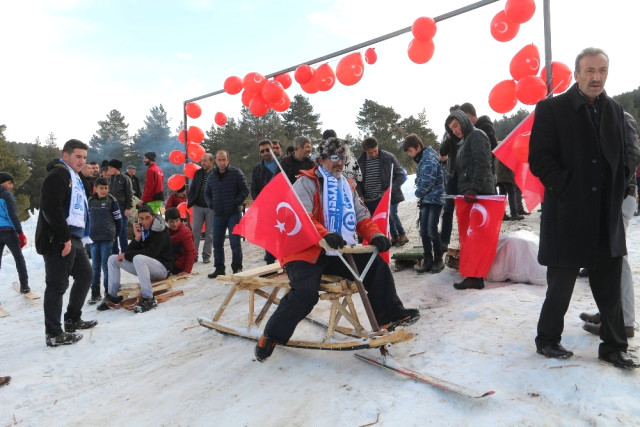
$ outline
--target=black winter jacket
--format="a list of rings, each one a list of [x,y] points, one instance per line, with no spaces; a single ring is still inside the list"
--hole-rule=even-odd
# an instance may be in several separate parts
[[[216,169],[210,174],[206,184],[205,195],[209,208],[214,211],[214,216],[221,217],[228,217],[241,211],[241,206],[249,193],[249,189],[243,172],[235,167],[229,166],[226,171],[221,175]]]
[[[401,187],[404,180],[404,174],[402,168],[397,159],[392,153],[379,149],[380,169],[381,191],[381,196],[387,189],[391,180],[391,165],[393,165],[393,180],[391,194],[391,204],[397,204],[405,200]],[[364,183],[366,179],[366,160],[367,154],[364,152],[358,157],[357,162],[362,174],[362,181],[358,181],[356,189],[360,197],[363,197],[364,191]]]
[[[113,195],[109,194],[103,199],[98,198],[97,193],[88,200],[89,207],[90,225],[89,237],[94,241],[112,241],[119,235],[122,224],[122,219],[119,204]]]
[[[151,227],[148,237],[144,240],[137,241],[134,239],[130,242],[124,255],[125,260],[132,262],[135,255],[144,255],[157,260],[161,262],[168,272],[171,271],[173,263],[173,249],[169,230],[167,228],[162,216],[156,215]]]
[[[255,165],[252,171],[251,188],[251,196],[254,201],[259,194],[272,178],[274,175],[269,168],[264,165],[264,161],[262,161]]]
[[[204,182],[203,178],[205,175],[205,170],[201,168],[196,171],[192,180],[187,197],[187,205],[189,208],[195,205],[201,190],[202,185],[206,186],[206,182]],[[206,207],[205,205],[201,207]]]

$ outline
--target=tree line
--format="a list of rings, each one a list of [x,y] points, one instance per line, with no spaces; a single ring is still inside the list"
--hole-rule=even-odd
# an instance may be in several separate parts
[[[295,95],[287,112],[281,113],[271,111],[262,117],[253,116],[247,108],[243,106],[238,119],[230,118],[225,126],[213,126],[205,131],[205,138],[202,144],[206,151],[213,153],[221,148],[227,150],[234,166],[239,168],[250,178],[252,167],[261,160],[257,148],[257,141],[264,139],[278,139],[284,147],[291,145],[295,136],[306,136],[315,144],[320,140],[323,129],[319,114],[315,113],[307,96]],[[164,170],[166,179],[172,175],[182,173],[182,165],[175,165],[169,162],[168,155],[172,150],[184,150],[184,145],[179,142],[177,136],[183,125],[171,131],[166,111],[161,104],[151,108],[144,121],[144,126],[131,135],[125,117],[116,109],[111,110],[104,120],[98,122],[98,129],[88,142],[88,160],[99,162],[115,158],[122,160],[125,168],[129,163],[135,166],[142,185],[146,171],[142,159],[145,152],[156,151],[158,165]],[[349,142],[352,152],[356,157],[363,152],[360,143],[365,137],[374,136],[378,140],[381,148],[394,154],[409,173],[415,172],[415,163],[403,153],[402,143],[406,135],[416,133],[426,145],[439,149],[438,136],[430,127],[424,110],[416,114],[404,118],[390,106],[386,106],[369,99],[365,99],[355,120],[360,135],[341,135],[337,128],[338,135]],[[0,170],[10,172],[16,180],[14,190],[21,220],[27,219],[29,210],[40,209],[40,186],[46,174],[46,163],[61,155],[55,136],[52,132],[42,141],[38,138],[33,142],[8,142],[4,135],[6,125],[0,125]],[[529,112],[522,109],[513,114],[494,121],[497,139],[503,139]],[[640,88],[613,97],[636,118],[640,120]],[[437,125],[438,133],[443,126]]]

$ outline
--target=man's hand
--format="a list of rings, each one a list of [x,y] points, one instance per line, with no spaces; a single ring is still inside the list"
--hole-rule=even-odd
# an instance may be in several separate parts
[[[378,250],[378,252],[386,252],[390,249],[391,245],[391,241],[385,236],[380,234],[373,237],[371,241],[371,244],[375,246]]]
[[[64,257],[68,255],[70,253],[71,249],[71,240],[69,240],[63,243],[63,248],[61,252],[61,256]]]
[[[117,260],[118,262],[122,262],[124,258],[124,253],[119,253],[117,256]]]
[[[334,232],[328,234],[324,236],[324,239],[329,246],[334,249],[339,249],[343,248],[346,243],[346,242],[343,238],[339,233]]]
[[[468,191],[464,193],[464,198],[465,202],[470,203],[476,203],[477,201],[477,192],[473,190],[468,190]]]
[[[142,233],[142,229],[139,223],[134,223],[133,226],[134,239],[137,241],[140,241]]]
[[[20,233],[18,234],[20,249],[24,248],[27,244],[27,238],[25,234],[24,233]]]
[[[124,216],[128,218],[130,217],[131,211],[130,209],[126,209],[124,212]]]
[[[143,202],[141,201],[139,201],[136,206],[138,207],[136,208],[140,208],[143,204]]]

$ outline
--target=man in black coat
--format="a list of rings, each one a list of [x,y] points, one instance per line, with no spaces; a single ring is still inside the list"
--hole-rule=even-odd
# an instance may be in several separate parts
[[[87,228],[88,208],[84,187],[79,173],[82,169],[86,161],[88,146],[79,140],[71,139],[65,143],[62,152],[62,158],[52,160],[47,166],[47,174],[41,186],[41,208],[38,218],[35,240],[37,253],[43,255],[45,267],[44,315],[47,346],[54,346],[73,344],[82,338],[82,334],[74,333],[78,329],[90,329],[98,323],[94,320],[86,321],[81,319],[82,309],[92,281],[93,271],[83,244],[82,239],[88,236]],[[65,315],[65,331],[62,330],[61,317],[64,295],[69,286],[69,275],[74,278]]]
[[[192,209],[192,216],[191,221],[196,253],[196,262],[198,257],[197,254],[199,250],[203,224],[205,228],[202,255],[202,263],[209,263],[212,253],[213,231],[213,211],[208,207],[205,195],[206,184],[208,179],[214,168],[214,156],[210,153],[204,153],[200,161],[201,168],[195,172],[188,192],[187,207]]]
[[[548,289],[541,311],[537,329],[536,345],[538,353],[551,358],[567,358],[574,355],[560,344],[564,321],[579,268],[589,267],[589,280],[593,295],[601,314],[599,358],[618,367],[637,369],[640,365],[628,355],[621,303],[621,274],[622,258],[627,252],[621,211],[626,185],[632,173],[626,157],[623,108],[603,91],[610,61],[603,50],[588,47],[577,56],[574,75],[576,82],[566,93],[537,103],[530,141],[529,163],[532,173],[540,179],[545,188],[540,231],[539,263],[547,266]]]
[[[258,144],[259,153],[262,158],[260,162],[255,165],[252,171],[251,188],[250,190],[252,199],[255,200],[263,189],[273,177],[278,169],[274,156],[273,146],[271,140],[261,140]],[[277,258],[267,251],[265,251],[264,261],[268,264],[274,263]]]
[[[240,169],[230,166],[230,159],[228,153],[224,150],[219,150],[215,156],[215,162],[217,169],[212,172],[207,181],[205,195],[209,208],[213,210],[213,232],[214,272],[208,275],[209,279],[225,274],[225,264],[224,245],[225,235],[228,231],[232,257],[232,270],[235,274],[243,269],[242,263],[243,257],[240,236],[232,232],[234,227],[241,220],[241,206],[250,192],[244,174]]]

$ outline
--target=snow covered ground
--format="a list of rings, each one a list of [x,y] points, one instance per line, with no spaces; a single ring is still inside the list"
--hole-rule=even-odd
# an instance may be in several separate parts
[[[13,291],[11,283],[18,280],[11,255],[4,251],[0,273],[0,303],[11,315],[0,319],[0,375],[12,375],[11,385],[0,388],[0,425],[162,425],[299,426],[520,425],[634,425],[640,418],[640,372],[620,370],[597,360],[598,337],[582,331],[579,312],[596,310],[586,279],[579,279],[565,321],[564,345],[576,354],[566,361],[547,359],[535,353],[534,339],[538,314],[547,286],[492,281],[484,290],[456,291],[451,285],[461,277],[448,267],[438,275],[419,275],[408,268],[394,273],[397,289],[406,306],[420,308],[422,319],[406,329],[416,334],[413,340],[392,347],[394,361],[417,370],[483,391],[495,390],[495,395],[481,399],[468,399],[413,381],[355,359],[352,352],[331,352],[278,347],[265,364],[254,361],[253,342],[234,337],[226,337],[198,325],[197,316],[212,318],[231,285],[206,278],[213,266],[197,263],[194,278],[180,287],[185,293],[142,315],[122,310],[97,313],[94,306],[85,305],[84,319],[98,319],[99,324],[74,345],[55,348],[45,347],[42,300],[30,301]],[[44,265],[33,246],[34,218],[24,224],[30,242],[25,249],[32,290],[44,293]],[[629,228],[628,246],[633,274],[640,279],[640,217],[634,217]],[[246,325],[246,294],[236,297],[220,320],[241,327]],[[414,199],[401,204],[400,214],[411,240],[409,245],[419,244]],[[503,232],[539,229],[539,212],[535,212],[524,221],[503,223]],[[261,265],[263,251],[245,241],[243,245],[245,269]],[[313,338],[323,331],[312,325],[301,324],[294,337]],[[328,309],[320,302],[313,316],[324,318]],[[630,351],[638,357],[638,337],[630,339]],[[405,193],[411,192],[409,179]],[[124,282],[135,282],[130,275]]]

